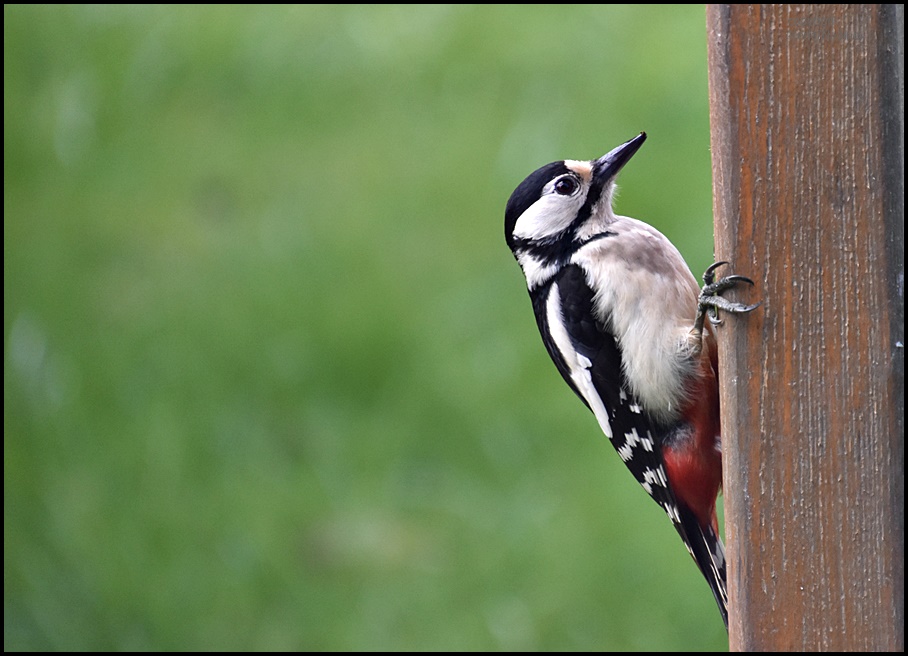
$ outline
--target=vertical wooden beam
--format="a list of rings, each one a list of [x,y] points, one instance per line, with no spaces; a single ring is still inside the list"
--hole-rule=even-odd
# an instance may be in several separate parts
[[[764,299],[764,307],[748,316],[728,317],[719,329],[730,603],[730,647],[735,650],[904,650],[904,30],[902,5],[711,5],[707,11],[717,259],[730,260],[735,272],[756,280],[755,291],[738,293],[739,300]]]

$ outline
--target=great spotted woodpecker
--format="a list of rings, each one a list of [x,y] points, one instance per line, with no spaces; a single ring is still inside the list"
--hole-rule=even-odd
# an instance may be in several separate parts
[[[741,283],[754,284],[748,278],[733,275],[715,281],[716,262],[704,275],[705,287],[700,288],[679,252],[665,236],[646,223],[613,213],[612,202],[617,174],[641,146],[647,136],[643,133],[593,161],[564,160],[545,165],[528,176],[512,193],[505,211],[505,238],[523,271],[544,345],[565,381],[594,414],[601,428],[636,479],[668,515],[709,584],[727,627],[726,563],[716,517],[716,501],[722,479],[716,341],[712,324],[719,323],[717,310],[743,314],[758,307],[725,300],[719,294]]]

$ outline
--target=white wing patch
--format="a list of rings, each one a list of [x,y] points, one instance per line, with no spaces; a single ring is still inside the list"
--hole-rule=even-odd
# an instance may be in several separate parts
[[[546,312],[549,329],[553,340],[561,355],[568,367],[572,380],[592,410],[602,430],[610,440],[613,434],[606,409],[594,386],[590,372],[591,363],[589,359],[576,351],[573,346],[564,324],[558,284],[554,283],[550,288],[546,302]]]

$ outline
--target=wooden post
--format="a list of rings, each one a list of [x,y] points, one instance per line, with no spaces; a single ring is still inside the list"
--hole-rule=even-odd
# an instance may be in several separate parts
[[[728,295],[749,303],[761,297],[765,305],[750,315],[727,316],[719,329],[730,605],[730,645],[733,650],[904,650],[904,99],[903,92],[904,10],[902,5],[711,5],[707,11],[717,259],[731,261],[726,271],[753,277],[755,289]]]

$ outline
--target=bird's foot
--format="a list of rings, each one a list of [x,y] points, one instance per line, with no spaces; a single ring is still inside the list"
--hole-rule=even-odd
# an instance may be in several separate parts
[[[718,314],[719,310],[735,314],[742,314],[752,311],[761,305],[762,301],[752,305],[748,305],[728,300],[720,296],[724,291],[731,289],[743,283],[750,285],[754,284],[752,280],[744,276],[738,275],[730,275],[716,280],[714,271],[728,262],[720,261],[711,265],[703,275],[704,285],[700,292],[698,300],[698,310],[695,328],[697,334],[702,333],[704,318],[708,316],[711,323],[717,325],[723,323]]]

